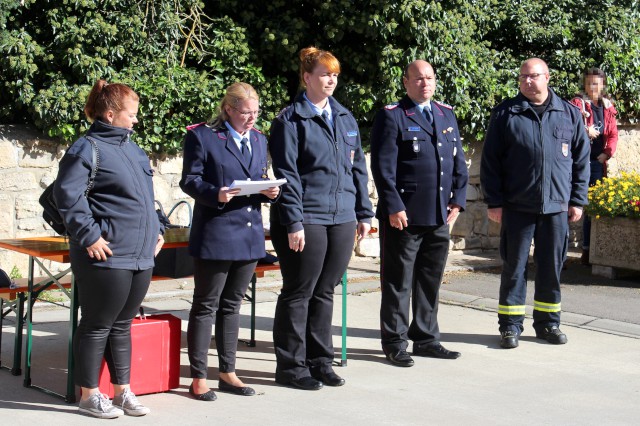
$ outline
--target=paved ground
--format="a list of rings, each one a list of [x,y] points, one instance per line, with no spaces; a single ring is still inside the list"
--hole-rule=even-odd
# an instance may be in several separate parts
[[[569,344],[562,346],[553,346],[535,339],[528,318],[520,347],[514,350],[499,349],[494,299],[450,290],[447,283],[443,288],[439,318],[445,346],[462,352],[464,356],[454,361],[417,358],[415,367],[404,369],[388,365],[380,351],[378,326],[379,294],[377,290],[377,264],[355,259],[351,264],[348,303],[348,366],[335,370],[348,381],[343,388],[326,388],[316,392],[305,392],[278,386],[273,380],[275,365],[271,335],[272,318],[277,294],[277,275],[261,279],[257,309],[257,348],[238,347],[238,374],[260,393],[254,397],[240,397],[219,393],[217,402],[207,403],[190,399],[186,391],[189,383],[185,336],[190,297],[188,279],[154,285],[146,303],[147,310],[172,313],[182,319],[181,387],[169,393],[141,396],[141,400],[153,410],[145,419],[121,418],[114,421],[120,424],[193,424],[207,422],[224,425],[268,425],[285,424],[316,425],[339,424],[362,425],[410,424],[551,425],[636,425],[640,414],[640,325],[581,314],[563,313],[563,330],[569,335]],[[22,379],[0,370],[0,417],[18,425],[31,425],[43,421],[51,425],[77,425],[100,421],[75,414],[76,407],[22,386]],[[67,310],[38,308],[36,325],[33,382],[63,390],[65,381],[66,331]],[[450,257],[448,271],[480,270],[498,263],[493,256]],[[336,297],[334,320],[334,344],[339,352],[341,297]],[[4,326],[2,360],[10,361],[12,329]],[[243,306],[241,337],[248,337],[248,306]],[[210,379],[217,376],[215,349],[213,343],[210,355]],[[210,385],[215,388],[218,381],[211,380]]]

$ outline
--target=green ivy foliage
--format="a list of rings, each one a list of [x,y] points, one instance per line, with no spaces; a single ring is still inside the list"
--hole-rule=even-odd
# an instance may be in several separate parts
[[[516,77],[522,60],[534,56],[545,59],[551,68],[551,86],[566,99],[580,90],[582,72],[586,67],[599,66],[609,74],[608,87],[623,120],[635,121],[640,115],[640,0],[304,0],[273,0],[260,2],[231,0],[0,0],[0,121],[30,123],[65,142],[71,142],[88,127],[81,110],[93,82],[98,78],[129,83],[141,96],[137,142],[150,152],[174,153],[180,151],[185,125],[206,120],[215,112],[225,87],[233,81],[249,81],[261,94],[261,108],[267,112],[257,123],[267,133],[270,121],[298,90],[298,52],[311,44],[331,51],[341,60],[342,71],[336,97],[355,113],[366,141],[375,110],[398,99],[403,95],[402,70],[412,59],[424,58],[434,66],[438,80],[437,99],[453,105],[467,140],[482,140],[492,106],[518,92]]]
[[[582,71],[591,66],[601,66],[609,75],[609,92],[613,94],[622,119],[634,121],[640,114],[638,100],[640,89],[640,3],[636,0],[525,0],[513,1],[491,0],[352,0],[323,0],[252,2],[237,0],[220,0],[208,3],[209,10],[226,14],[243,26],[250,28],[250,44],[259,46],[260,62],[267,74],[288,77],[290,94],[297,90],[297,51],[312,44],[332,51],[342,62],[341,84],[335,96],[355,113],[365,135],[377,108],[398,99],[404,93],[401,77],[403,68],[413,59],[424,58],[434,66],[439,86],[436,98],[454,105],[463,131],[470,139],[483,139],[491,108],[504,99],[516,95],[518,87],[516,79],[521,62],[534,55],[548,61],[552,74],[551,86],[562,96],[570,97],[580,90]]]
[[[268,124],[286,96],[281,77],[265,78],[260,68],[254,66],[256,54],[247,43],[246,30],[226,16],[206,16],[202,2],[194,0],[105,0],[101,1],[79,0],[24,0],[23,4],[7,1],[12,6],[0,15],[0,121],[31,123],[65,143],[72,142],[90,126],[83,114],[84,103],[93,84],[100,78],[129,84],[140,96],[140,123],[136,128],[136,140],[146,151],[173,154],[181,149],[186,125],[207,120],[215,113],[226,86],[235,81],[245,81],[254,85],[262,96],[262,103],[272,107],[271,113],[265,115],[262,124]]]

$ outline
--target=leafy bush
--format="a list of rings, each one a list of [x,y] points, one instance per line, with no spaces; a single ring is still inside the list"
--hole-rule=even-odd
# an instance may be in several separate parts
[[[209,17],[203,11],[201,2],[193,0],[165,0],[156,2],[120,0],[91,1],[87,0],[67,0],[47,1],[25,0],[23,6],[11,1],[12,14],[0,15],[0,92],[0,121],[30,123],[65,142],[72,142],[89,127],[83,115],[83,105],[93,84],[99,78],[127,83],[142,97],[136,141],[147,151],[173,153],[180,151],[186,125],[207,120],[215,111],[227,85],[239,79],[255,85],[262,97],[263,104],[272,106],[270,113],[263,116],[265,126],[284,102],[284,92],[280,77],[265,78],[261,70],[253,65],[255,54],[247,44],[245,30],[226,17]]]
[[[608,85],[622,120],[636,120],[640,115],[640,0],[614,0],[578,2],[571,0],[525,0],[514,2],[495,0],[311,0],[300,1],[182,0],[0,0],[0,121],[31,123],[68,143],[88,127],[80,111],[92,83],[99,77],[130,83],[142,95],[138,142],[150,151],[173,153],[180,148],[184,125],[207,119],[215,109],[225,86],[240,79],[253,84],[260,93],[265,114],[258,123],[267,132],[270,120],[298,91],[298,50],[313,45],[333,51],[342,62],[342,72],[336,97],[354,113],[366,138],[375,110],[403,96],[402,70],[411,59],[424,58],[433,64],[440,84],[435,98],[454,105],[466,140],[483,138],[491,108],[504,99],[518,93],[516,78],[521,61],[532,56],[542,57],[551,66],[551,84],[562,97],[571,98],[581,87],[581,74],[586,67],[599,66],[609,74]]]
[[[619,217],[640,218],[640,174],[636,173],[625,173],[623,172],[620,177],[608,177],[601,180],[594,186],[590,187],[588,195],[589,203],[584,209],[587,213],[596,217]]]

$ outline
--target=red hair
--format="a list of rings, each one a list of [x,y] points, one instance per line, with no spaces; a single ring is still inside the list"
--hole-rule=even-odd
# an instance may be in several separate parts
[[[104,116],[110,109],[116,113],[124,109],[123,104],[124,100],[131,99],[135,101],[139,101],[139,97],[129,86],[119,83],[109,84],[106,80],[100,79],[94,85],[89,95],[84,108],[84,112],[88,120],[92,122],[97,119],[103,119]]]
[[[341,70],[339,61],[333,54],[327,51],[311,46],[301,50],[299,55],[300,61],[300,81],[302,86],[305,87],[304,77],[304,73],[312,73],[315,68],[318,64],[322,64],[332,73],[340,73]]]

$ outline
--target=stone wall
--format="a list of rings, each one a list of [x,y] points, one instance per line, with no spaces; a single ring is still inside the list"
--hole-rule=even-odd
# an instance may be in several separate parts
[[[54,235],[41,218],[41,208],[37,200],[43,190],[54,180],[65,149],[32,129],[22,126],[0,125],[0,212],[0,238],[17,238],[47,235]],[[479,179],[479,163],[482,147],[481,143],[471,143],[466,153],[469,167],[470,179],[467,195],[467,207],[452,227],[451,250],[484,250],[497,248],[499,243],[499,226],[487,220],[486,207],[482,200]],[[182,164],[182,156],[152,156],[152,164],[156,172],[154,179],[156,197],[163,205],[166,212],[179,200],[190,200],[179,187]],[[616,175],[623,171],[640,171],[640,126],[620,126],[620,139],[615,157],[610,160],[610,175]],[[0,249],[0,266],[9,272],[15,264],[24,274],[27,267],[27,256]],[[377,233],[372,235],[356,247],[356,254],[363,256],[379,256]],[[180,207],[171,218],[174,223],[188,224],[188,210]],[[581,225],[573,224],[571,238],[576,247],[581,239]],[[375,207],[378,198],[375,187],[370,180],[369,187],[370,197]],[[263,210],[264,221],[268,224],[268,210],[265,206]],[[375,218],[372,226],[379,228]],[[54,270],[61,266],[53,265]]]

